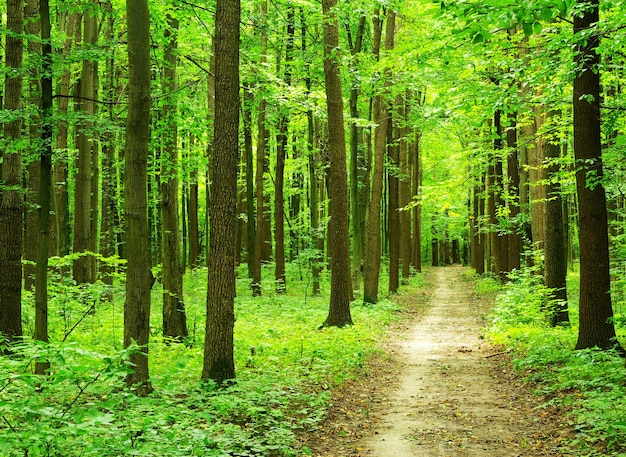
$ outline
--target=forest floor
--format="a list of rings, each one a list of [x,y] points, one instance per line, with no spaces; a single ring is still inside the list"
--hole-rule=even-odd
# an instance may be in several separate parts
[[[572,437],[572,430],[564,422],[562,411],[542,405],[543,399],[535,395],[511,366],[508,354],[488,343],[482,334],[493,298],[478,296],[474,291],[474,284],[462,266],[431,268],[428,273],[429,287],[419,293],[402,293],[393,299],[401,301],[408,318],[396,325],[384,353],[369,362],[363,379],[350,382],[333,395],[333,407],[319,429],[303,438],[315,457],[380,457],[483,456],[487,457],[548,456],[568,456],[562,448],[563,441]]]

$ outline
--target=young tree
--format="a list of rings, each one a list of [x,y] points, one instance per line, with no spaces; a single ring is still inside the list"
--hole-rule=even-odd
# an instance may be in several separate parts
[[[596,28],[599,20],[599,0],[578,1],[578,10],[574,15],[573,31],[576,41],[574,57],[576,66],[573,89],[574,137],[574,151],[577,169],[576,174],[576,183],[579,206],[580,280],[579,323],[579,331],[576,349],[596,347],[603,348],[622,348],[616,340],[610,291],[610,275],[607,213],[605,192],[602,183],[603,174],[600,105],[601,94],[600,87],[600,60],[597,50],[600,43],[600,37]]]
[[[352,297],[349,242],[348,192],[347,179],[345,133],[344,127],[342,91],[337,51],[339,47],[338,32],[338,21],[334,10],[338,0],[322,0],[322,6],[324,17],[324,67],[329,133],[329,153],[330,161],[329,176],[330,218],[328,234],[329,248],[332,253],[331,262],[331,291],[329,311],[324,326],[340,326],[351,325],[350,301]]]
[[[131,356],[134,372],[127,377],[128,384],[135,387],[138,395],[146,395],[153,389],[149,381],[148,346],[150,331],[149,323],[151,302],[150,292],[154,280],[151,271],[150,241],[147,208],[147,173],[148,151],[150,136],[150,18],[147,0],[127,0],[128,59],[129,63],[129,103],[126,132],[125,159],[125,206],[127,269],[126,292],[126,301],[124,307],[124,347],[129,347],[134,340],[141,347],[141,351]]]
[[[214,51],[215,55],[215,94],[214,153],[210,160],[212,182],[209,215],[211,225],[210,229],[206,327],[202,379],[215,381],[219,384],[235,377],[233,332],[234,328],[235,268],[235,242],[237,218],[237,177],[239,157],[238,132],[239,122],[239,74],[240,0],[216,0]]]
[[[23,121],[20,115],[22,90],[23,26],[23,0],[7,0],[7,28],[11,33],[6,33],[5,58],[5,87],[4,109],[13,114],[12,120],[4,123],[4,139],[12,146],[2,151],[2,170],[1,183],[4,187],[1,194],[0,211],[0,338],[11,340],[22,335],[22,315],[21,300],[22,278],[22,225],[23,195],[21,187],[22,177],[22,156],[18,141],[21,135]]]

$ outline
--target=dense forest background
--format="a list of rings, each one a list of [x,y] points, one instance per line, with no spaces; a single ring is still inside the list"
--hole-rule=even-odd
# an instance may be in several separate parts
[[[59,394],[54,379],[79,386],[77,395],[54,414],[64,422],[87,387],[104,377],[114,384],[124,379],[139,396],[148,395],[195,358],[184,377],[222,384],[235,377],[235,367],[255,367],[254,325],[235,332],[235,316],[269,321],[282,312],[282,300],[292,297],[301,313],[326,328],[350,326],[370,304],[385,304],[387,295],[415,283],[424,266],[463,263],[504,283],[529,270],[548,291],[539,307],[550,326],[578,326],[576,348],[621,349],[615,331],[622,328],[626,297],[625,178],[626,150],[624,78],[625,7],[622,1],[436,2],[277,1],[157,2],[10,0],[0,6],[2,21],[0,208],[0,329],[5,363],[14,365],[0,389],[8,389],[19,372],[49,373],[50,384],[29,376],[27,385]],[[578,292],[576,310],[568,305],[567,274]],[[96,422],[102,427],[110,417],[99,407]],[[4,422],[15,432],[14,418],[7,412]],[[150,377],[149,366],[159,365],[159,375]],[[326,309],[307,312],[309,302]],[[84,363],[85,374],[70,369]],[[168,373],[168,364],[183,363]]]

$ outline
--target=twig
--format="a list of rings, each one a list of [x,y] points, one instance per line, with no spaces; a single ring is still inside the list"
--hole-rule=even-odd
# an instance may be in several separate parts
[[[490,358],[495,357],[499,355],[507,354],[507,353],[511,352],[511,349],[506,349],[508,350],[503,351],[488,355],[485,356],[485,358]]]

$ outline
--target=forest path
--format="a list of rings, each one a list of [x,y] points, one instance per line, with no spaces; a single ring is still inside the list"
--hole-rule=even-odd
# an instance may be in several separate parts
[[[317,456],[406,457],[457,456],[502,457],[560,455],[559,442],[567,431],[559,423],[560,417],[536,406],[541,402],[529,392],[496,349],[481,337],[484,318],[491,304],[478,299],[466,269],[460,266],[449,266],[430,269],[432,288],[422,315],[416,317],[393,343],[390,351],[394,360],[391,367],[382,367],[396,372],[383,374],[373,373],[369,382],[379,384],[363,391],[357,387],[343,398],[355,396],[372,405],[365,416],[350,412],[350,406],[337,399],[335,408],[348,411],[340,421],[337,442],[313,454]],[[333,436],[321,439],[331,441]]]

